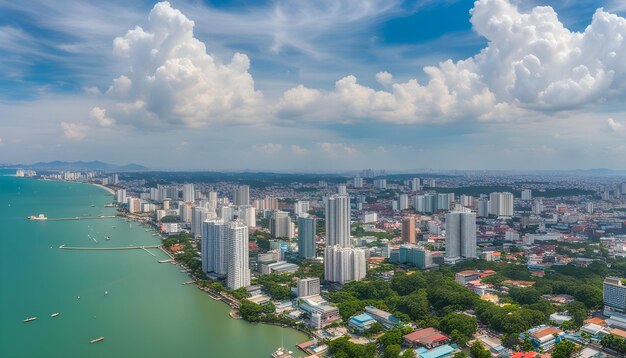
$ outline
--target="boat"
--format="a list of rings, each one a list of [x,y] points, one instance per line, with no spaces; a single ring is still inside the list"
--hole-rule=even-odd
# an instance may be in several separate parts
[[[94,343],[100,342],[104,340],[104,337],[98,337],[100,338],[93,339],[89,342],[93,344]]]
[[[293,353],[292,351],[288,351],[287,349],[283,347],[279,347],[272,355],[273,358],[293,358]]]
[[[22,321],[25,323],[33,321],[37,319],[37,317],[30,317],[24,320]]]
[[[31,220],[48,220],[48,219],[44,214],[40,214],[37,216],[29,216],[28,219]]]
[[[56,313],[51,314],[51,317],[55,317],[59,316],[60,313],[56,312]]]
[[[104,293],[106,295],[108,295],[108,291],[105,290]]]
[[[106,240],[110,240],[111,239],[110,236],[105,236]]]
[[[95,207],[94,203],[93,205],[92,203],[91,207]]]

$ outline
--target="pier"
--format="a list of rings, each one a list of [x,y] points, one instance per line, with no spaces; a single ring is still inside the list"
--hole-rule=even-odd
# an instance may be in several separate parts
[[[140,248],[142,249],[146,252],[154,257],[156,257],[156,255],[148,250],[147,248],[143,247]]]
[[[71,250],[123,250],[142,249],[146,251],[152,255],[155,256],[155,255],[145,249],[154,248],[161,248],[161,245],[142,246],[138,246],[116,247],[107,247],[109,248],[101,247],[69,247],[64,245],[60,245],[58,249]]]
[[[59,218],[48,218],[44,220],[31,219],[31,220],[36,221],[61,221],[80,220],[84,220],[103,219],[107,219],[116,218],[116,216],[107,215],[107,216],[101,215],[103,216],[83,216],[79,217]]]

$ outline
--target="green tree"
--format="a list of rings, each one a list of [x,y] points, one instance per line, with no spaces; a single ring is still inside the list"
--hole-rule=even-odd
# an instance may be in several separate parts
[[[472,345],[470,349],[470,353],[473,358],[491,358],[491,354],[488,350],[484,348],[480,341],[476,340]]]
[[[466,353],[462,351],[456,353],[455,354],[453,357],[454,358],[466,358],[468,357]]]
[[[413,348],[408,348],[402,353],[401,358],[414,358],[416,354]]]
[[[553,358],[567,358],[571,357],[572,353],[576,350],[576,346],[571,342],[564,340],[563,340],[558,343],[556,343],[555,347],[551,355],[552,357]]]
[[[451,313],[441,318],[440,325],[440,329],[444,332],[448,334],[452,334],[453,330],[459,332],[457,336],[461,335],[465,337],[466,341],[476,332],[477,328],[477,322],[476,318],[463,314]]]
[[[385,347],[384,352],[384,357],[387,358],[398,358],[400,354],[401,350],[401,346],[397,344],[393,344]]]

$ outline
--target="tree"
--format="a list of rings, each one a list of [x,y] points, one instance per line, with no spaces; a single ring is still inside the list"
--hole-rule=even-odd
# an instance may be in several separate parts
[[[224,290],[224,286],[219,282],[213,282],[209,287],[214,291],[218,292],[222,292]]]
[[[587,316],[588,312],[587,308],[582,302],[574,301],[567,305],[567,309],[568,313],[572,316],[573,323],[578,327],[582,325]]]
[[[571,357],[572,353],[576,350],[576,346],[571,342],[564,340],[563,340],[558,343],[556,343],[555,348],[551,355],[552,357],[553,358],[567,358]]]
[[[451,334],[455,331],[459,332],[455,334],[457,337],[462,336],[465,338],[465,342],[476,332],[477,328],[477,322],[476,318],[464,314],[450,313],[443,318],[440,322],[440,329],[447,334]]]
[[[466,346],[469,338],[456,329],[454,329],[449,335],[452,340],[460,346]]]
[[[384,357],[387,358],[398,358],[400,354],[401,350],[401,346],[397,344],[393,344],[385,347],[384,352]]]
[[[413,348],[409,348],[405,350],[401,356],[401,358],[414,358],[416,354]]]
[[[533,288],[522,288],[512,287],[509,292],[510,297],[518,303],[526,305],[527,304],[533,304],[538,302],[541,298],[541,293],[537,289]]]
[[[461,352],[457,352],[453,357],[454,358],[466,358],[468,357],[466,353],[462,351]]]
[[[476,340],[472,345],[470,349],[470,353],[473,358],[491,358],[491,353],[483,347],[483,345],[479,342],[481,341]]]

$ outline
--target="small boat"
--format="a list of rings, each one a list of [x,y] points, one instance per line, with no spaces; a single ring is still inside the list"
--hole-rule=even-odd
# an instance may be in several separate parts
[[[51,314],[51,317],[55,317],[59,316],[60,313],[56,312],[56,313]]]
[[[288,351],[287,349],[283,347],[279,347],[272,355],[273,358],[293,358],[293,353],[292,351]]]
[[[77,299],[80,299],[80,296],[77,296]]]
[[[91,207],[95,207],[94,203],[93,205],[92,203]]]
[[[22,321],[25,323],[33,321],[37,319],[37,317],[30,317],[24,320]]]
[[[106,240],[110,240],[111,239],[110,236],[105,236]]]
[[[104,293],[106,295],[108,295],[108,291],[105,290]]]
[[[104,337],[98,337],[100,338],[93,339],[89,342],[93,344],[94,343],[100,342],[104,340]]]

